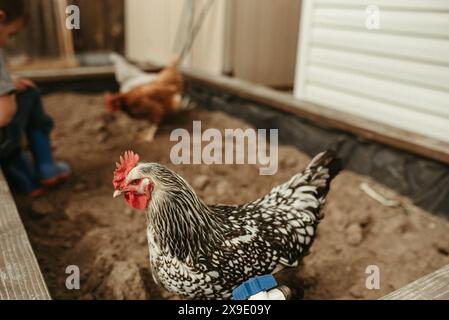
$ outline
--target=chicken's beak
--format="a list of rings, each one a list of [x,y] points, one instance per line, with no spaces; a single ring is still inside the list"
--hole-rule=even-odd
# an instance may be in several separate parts
[[[122,191],[118,190],[116,190],[113,195],[113,198],[116,198],[121,196],[122,195]]]

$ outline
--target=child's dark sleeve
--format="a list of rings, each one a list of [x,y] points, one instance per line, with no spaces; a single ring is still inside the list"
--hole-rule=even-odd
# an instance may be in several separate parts
[[[9,94],[15,91],[15,88],[9,73],[8,72],[5,61],[4,57],[3,50],[0,49],[0,96],[2,96],[6,94]]]

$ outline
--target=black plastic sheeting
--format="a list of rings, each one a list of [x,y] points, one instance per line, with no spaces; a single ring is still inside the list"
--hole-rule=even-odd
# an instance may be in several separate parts
[[[417,205],[426,210],[449,219],[449,166],[432,160],[428,159],[372,141],[364,139],[343,131],[319,126],[291,114],[232,95],[228,93],[212,90],[196,84],[190,84],[187,94],[200,105],[211,110],[219,110],[242,119],[259,129],[279,129],[279,143],[293,145],[312,157],[326,149],[334,149],[343,161],[345,168],[363,175],[371,176],[379,182],[410,198]]]

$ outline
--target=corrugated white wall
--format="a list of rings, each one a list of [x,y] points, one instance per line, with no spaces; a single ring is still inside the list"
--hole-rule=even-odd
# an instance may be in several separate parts
[[[440,140],[449,142],[449,0],[304,0],[300,32],[300,39],[294,96],[320,105],[336,109]],[[379,7],[380,29],[370,30],[365,26],[368,16],[367,7],[374,3]]]

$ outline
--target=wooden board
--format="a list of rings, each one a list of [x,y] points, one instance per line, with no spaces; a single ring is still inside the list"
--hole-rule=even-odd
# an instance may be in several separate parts
[[[74,46],[72,32],[66,28],[66,15],[65,10],[68,5],[67,0],[54,0],[53,3],[53,9],[56,22],[56,28],[59,46],[60,54],[63,60],[67,60],[67,64],[72,64],[72,66],[77,66],[77,62],[75,56]]]
[[[124,0],[68,0],[69,5],[73,4],[78,6],[81,13],[80,26],[80,30],[71,30],[73,37],[75,49],[77,53],[85,52],[108,51],[123,53],[124,49],[125,33],[124,19],[125,15]]]
[[[449,264],[431,274],[417,280],[400,289],[381,298],[381,300],[449,300]]]
[[[236,77],[257,83],[279,88],[292,88],[294,83],[299,22],[301,7],[301,0],[250,0],[238,1],[234,1],[232,21],[228,21],[234,29],[233,40],[233,73]]]
[[[37,59],[48,58],[64,60],[65,66],[76,66],[76,60],[73,53],[79,53],[103,51],[103,52],[112,51],[123,53],[124,49],[124,0],[42,0],[38,1],[28,1],[30,16],[27,27],[16,36],[6,50],[8,58],[20,57],[22,61],[18,61],[18,65],[23,64],[23,68]],[[77,5],[81,11],[80,22],[80,29],[68,30],[65,25],[65,21],[68,16],[65,11],[66,5]]]
[[[3,174],[0,169],[0,300],[49,300],[50,296],[39,267],[25,230]]]

